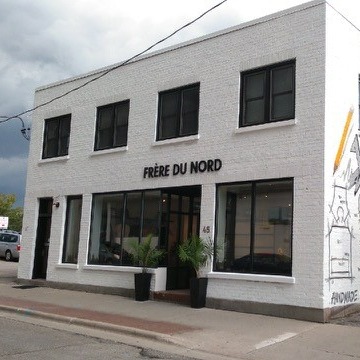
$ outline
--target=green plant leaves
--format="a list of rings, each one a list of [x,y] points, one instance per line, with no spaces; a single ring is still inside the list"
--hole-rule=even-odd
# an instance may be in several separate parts
[[[134,241],[130,243],[131,249],[131,256],[132,254],[134,264],[143,267],[143,272],[146,272],[146,268],[156,267],[161,259],[164,255],[165,251],[157,249],[152,243],[152,234],[149,234],[143,242]]]
[[[179,258],[181,262],[186,263],[193,267],[198,277],[199,277],[199,269],[206,265],[211,258],[213,254],[213,246],[212,242],[203,240],[201,237],[194,235],[178,246],[178,252]]]

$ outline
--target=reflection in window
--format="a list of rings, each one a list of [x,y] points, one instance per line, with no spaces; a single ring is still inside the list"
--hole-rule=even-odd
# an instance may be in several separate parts
[[[121,102],[100,107],[97,110],[96,138],[95,139],[95,151],[119,147],[127,145],[128,129],[128,119],[129,115],[130,101],[126,100]]]
[[[66,221],[65,226],[65,232],[63,248],[62,263],[72,263],[76,264],[78,261],[78,253],[79,239],[81,219],[82,203],[82,196],[72,196],[67,199]]]
[[[136,192],[94,195],[93,200],[91,231],[88,259],[88,263],[93,264],[124,265],[133,265],[130,253],[130,243],[133,241],[140,241],[145,238],[149,233],[153,234],[154,245],[158,245],[158,239],[160,219],[160,191],[153,191],[143,192]]]
[[[70,136],[70,130],[71,114],[66,115],[48,119],[45,120],[43,150],[42,158],[44,159],[58,157],[68,155],[69,142]]]
[[[241,73],[241,101],[240,126],[247,126],[266,123],[276,121],[286,120],[294,118],[295,114],[295,61],[284,62],[286,63],[275,64],[261,68]]]
[[[194,84],[184,87],[161,92],[159,96],[158,125],[157,140],[162,140],[198,134],[199,101],[200,84]]]
[[[279,181],[253,182],[231,185],[222,185],[218,187],[217,196],[217,226],[215,266],[216,271],[291,275],[292,214],[293,180],[280,180]]]

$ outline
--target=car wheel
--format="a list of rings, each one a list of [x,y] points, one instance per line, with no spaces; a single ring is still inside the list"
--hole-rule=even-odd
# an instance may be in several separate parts
[[[11,261],[12,259],[12,255],[10,250],[8,250],[7,252],[6,250],[5,257],[6,262],[7,261]]]

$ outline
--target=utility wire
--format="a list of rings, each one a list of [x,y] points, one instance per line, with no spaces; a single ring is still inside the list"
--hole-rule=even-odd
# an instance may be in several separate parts
[[[14,119],[16,118],[20,120],[22,124],[21,132],[24,138],[29,141],[30,139],[30,127],[26,128],[23,119],[19,116],[14,116],[10,117],[4,116],[0,116],[0,119],[4,119],[5,120],[0,120],[0,124],[9,121],[10,119]]]
[[[123,66],[142,55],[173,36],[185,28],[191,25],[227,1],[228,0],[224,0],[210,8],[197,17],[191,21],[182,26],[167,36],[158,41],[144,50],[129,58],[121,63],[110,68],[103,72],[99,75],[72,89],[62,94],[36,106],[32,108],[22,112],[16,115],[8,117],[6,120],[0,121],[0,124],[6,121],[16,118],[34,111],[51,103],[68,95],[69,94],[79,90],[105,76],[111,72]]]
[[[327,4],[336,12],[345,20],[351,25],[358,31],[360,32],[360,31],[359,27],[358,27],[344,15],[333,6],[332,4],[327,1],[326,0],[326,4]]]

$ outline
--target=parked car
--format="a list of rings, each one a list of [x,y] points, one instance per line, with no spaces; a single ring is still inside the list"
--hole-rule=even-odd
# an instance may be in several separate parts
[[[17,232],[9,230],[0,230],[0,257],[5,258],[6,261],[17,260],[19,259],[20,250],[21,246],[21,234]]]
[[[232,271],[239,272],[250,272],[262,274],[290,275],[291,275],[291,258],[285,255],[266,253],[255,253],[252,260],[250,254],[234,260],[232,267]]]

